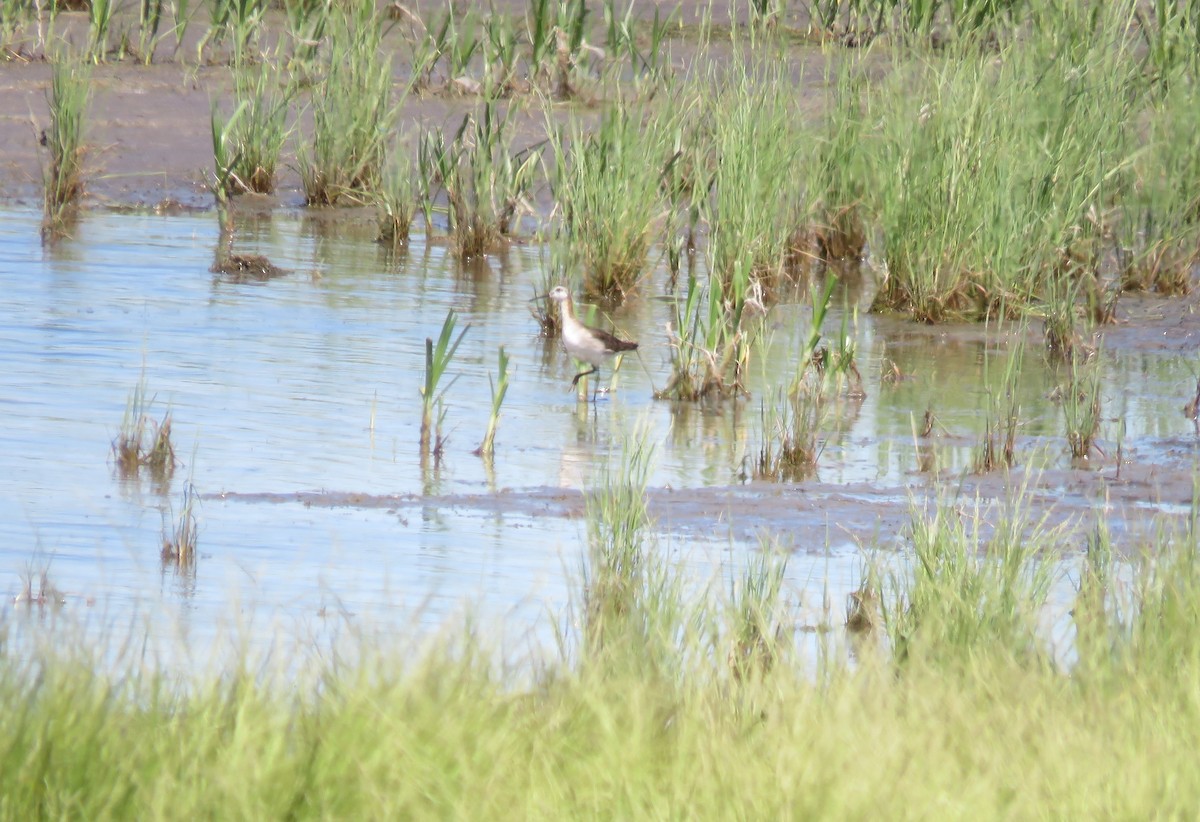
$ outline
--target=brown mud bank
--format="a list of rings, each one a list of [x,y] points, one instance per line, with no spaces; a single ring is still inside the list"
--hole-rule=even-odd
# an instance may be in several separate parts
[[[947,499],[970,515],[978,513],[986,527],[996,525],[1018,505],[1026,521],[1046,524],[1088,524],[1103,517],[1115,531],[1114,535],[1146,536],[1165,523],[1184,524],[1193,501],[1193,474],[1191,463],[1200,453],[1195,441],[1175,442],[1173,465],[1127,462],[1098,469],[1054,470],[1018,469],[1006,474],[966,475],[951,483],[917,479],[908,486],[887,488],[868,483],[838,484],[815,481],[796,484],[755,483],[722,487],[648,489],[649,511],[657,529],[686,539],[690,535],[748,541],[767,536],[794,550],[818,554],[836,545],[851,543],[864,548],[895,548],[914,511]],[[205,495],[208,500],[257,504],[296,504],[316,508],[384,509],[406,521],[408,513],[424,509],[526,518],[583,518],[586,506],[585,493],[575,489],[535,487],[481,494],[399,495],[325,491],[262,493],[232,491]],[[1059,546],[1066,551],[1082,550],[1083,544]]]
[[[213,170],[212,102],[226,104],[234,99],[233,57],[218,50],[197,63],[195,52],[206,22],[202,15],[175,49],[170,42],[160,45],[148,64],[129,57],[101,62],[91,68],[92,97],[85,120],[85,208],[152,209],[165,213],[216,208],[207,180]],[[44,49],[29,42],[0,61],[0,201],[40,207],[42,182],[39,140],[50,119],[47,98],[53,68]],[[749,3],[672,2],[631,8],[635,28],[645,26],[657,13],[670,14],[674,25],[668,33],[670,71],[680,75],[696,64],[698,57],[719,63],[735,60],[727,32],[747,26]],[[596,76],[568,100],[555,100],[526,79],[518,84],[528,89],[502,99],[519,112],[514,121],[514,146],[522,148],[544,140],[547,114],[558,121],[599,109],[609,91]],[[467,112],[477,111],[483,99],[449,77],[439,77],[433,85],[406,94],[394,131],[397,137],[429,126],[454,130]],[[826,95],[828,55],[809,46],[821,39],[812,33],[808,11],[798,6],[785,14],[779,30],[791,33],[786,57],[796,78],[796,104],[819,109]],[[245,195],[234,199],[235,206],[256,213],[305,205],[294,138],[286,143],[271,196]],[[410,55],[425,32],[422,24],[406,9],[388,25],[383,47],[391,55],[393,97],[399,97],[412,80]],[[78,51],[88,38],[88,16],[85,12],[60,12],[54,35]],[[525,25],[528,3],[523,0],[499,0],[488,5],[489,12]],[[262,49],[282,38],[288,21],[279,13],[268,12],[263,22]],[[306,134],[311,124],[311,113],[302,104],[288,123]],[[701,46],[696,33],[702,20],[725,37]],[[598,10],[589,16],[589,27],[600,19]]]

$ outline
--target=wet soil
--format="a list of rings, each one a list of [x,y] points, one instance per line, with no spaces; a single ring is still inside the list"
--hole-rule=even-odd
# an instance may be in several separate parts
[[[790,483],[748,483],[743,485],[681,489],[660,488],[648,489],[649,512],[658,529],[681,536],[711,536],[714,528],[736,540],[749,541],[769,535],[797,550],[821,554],[829,545],[849,541],[863,547],[895,548],[914,511],[946,500],[969,515],[978,512],[984,521],[994,523],[1009,512],[1002,500],[1020,499],[1024,521],[1049,527],[1090,522],[1102,514],[1117,535],[1150,535],[1154,526],[1173,520],[1182,525],[1193,501],[1192,461],[1199,453],[1196,442],[1190,439],[1175,443],[1175,460],[1168,464],[1141,463],[1127,457],[1093,469],[1053,470],[1024,469],[958,477],[956,482],[934,482],[926,478],[906,486],[887,488],[874,484]],[[207,495],[211,499],[254,504],[301,504],[309,507],[383,509],[402,518],[419,509],[455,510],[523,516],[578,518],[584,516],[587,501],[583,492],[555,487],[506,489],[486,494],[417,495],[374,495],[349,492],[316,491],[287,493],[230,492]],[[1130,549],[1136,542],[1122,542]]]
[[[218,50],[203,64],[196,64],[196,47],[206,25],[197,18],[179,49],[161,45],[148,65],[130,58],[96,65],[92,75],[93,95],[86,121],[86,207],[153,209],[164,213],[214,207],[205,180],[212,167],[210,120],[212,101],[227,102],[232,98],[231,69]],[[49,123],[47,95],[52,70],[44,52],[28,36],[0,62],[0,201],[41,207],[40,135]],[[684,73],[697,61],[698,24],[711,11],[713,43],[703,50],[704,63],[729,61],[732,51],[720,32],[746,25],[748,3],[708,3],[701,0],[674,0],[635,5],[635,13],[645,26],[657,10],[675,15],[669,38],[672,72]],[[824,100],[825,68],[830,56],[809,45],[821,37],[811,31],[806,10],[790,9],[777,28],[793,34],[788,58],[797,81],[795,103],[805,110],[818,110]],[[465,114],[477,107],[478,97],[463,94],[449,77],[437,76],[431,86],[407,97],[397,129],[399,134],[414,134],[422,127],[455,128]],[[272,197],[240,197],[236,205],[253,212],[304,205],[293,142],[288,141]],[[544,94],[515,94],[505,102],[518,108],[514,146],[518,149],[540,142],[545,136]],[[394,52],[393,65],[397,91],[409,81],[408,57],[419,29],[402,21],[390,29],[383,46]],[[582,83],[570,100],[550,101],[552,117],[587,116],[601,101],[595,88]],[[88,20],[84,11],[59,14],[58,33],[67,43],[87,43]],[[523,27],[528,4],[525,0],[499,0],[490,5]],[[284,25],[282,16],[267,16],[265,43]],[[137,22],[118,17],[113,24],[114,32],[133,28]],[[601,23],[597,8],[589,23],[598,37]],[[299,126],[308,125],[302,113]]]

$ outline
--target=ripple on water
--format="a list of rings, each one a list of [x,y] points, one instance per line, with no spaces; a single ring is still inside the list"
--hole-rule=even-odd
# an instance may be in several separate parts
[[[673,313],[658,277],[613,318],[623,334],[641,341],[640,357],[625,359],[617,392],[592,405],[577,403],[568,388],[572,367],[556,346],[540,339],[527,307],[546,266],[538,247],[517,246],[465,273],[421,237],[394,265],[363,232],[286,215],[248,224],[237,236],[238,252],[261,254],[292,273],[268,282],[230,282],[209,272],[219,240],[215,215],[159,216],[87,213],[73,238],[43,250],[36,212],[0,213],[3,303],[0,309],[0,413],[0,559],[14,595],[29,571],[48,566],[51,582],[71,595],[67,605],[108,624],[124,613],[161,613],[164,635],[212,639],[260,608],[265,620],[306,623],[334,610],[386,623],[437,622],[469,603],[511,618],[522,628],[566,608],[585,537],[580,519],[430,506],[392,512],[206,500],[200,505],[200,555],[194,576],[163,568],[159,558],[163,522],[171,522],[188,478],[202,493],[291,493],[308,490],[438,497],[549,487],[579,489],[591,485],[631,432],[642,429],[655,448],[651,486],[679,489],[739,484],[763,439],[760,374],[751,375],[752,401],[715,408],[682,408],[650,399],[671,368],[664,330]],[[943,471],[968,467],[985,403],[1013,348],[968,335],[934,334],[863,316],[851,324],[868,390],[864,402],[838,404],[817,475],[823,482],[871,487],[893,501],[921,482],[913,426],[929,408],[953,434],[934,442]],[[1179,384],[1194,385],[1193,363],[1182,356],[1112,353],[1103,389],[1106,407],[1125,419],[1124,447],[1154,454],[1164,440],[1187,438],[1191,425],[1179,417]],[[108,454],[129,394],[143,374],[158,417],[170,410],[180,466],[164,495],[147,484],[117,482]],[[451,307],[470,328],[454,363],[446,404],[446,450],[440,465],[423,467],[417,446],[424,339],[435,336]],[[758,547],[756,538],[724,530],[730,509],[697,513],[690,531],[672,524],[671,551],[696,551],[695,568],[729,567]],[[791,578],[810,600],[840,601],[856,584],[861,557],[853,543],[823,551],[797,551]],[[1026,437],[1053,442],[1061,430],[1061,411],[1045,398],[1057,379],[1031,348],[1021,380]],[[494,466],[471,455],[485,429],[497,349],[504,345],[514,370],[499,429]],[[803,307],[783,306],[771,314],[775,337],[762,373],[787,373],[808,315]],[[912,378],[887,386],[878,376],[885,357]]]

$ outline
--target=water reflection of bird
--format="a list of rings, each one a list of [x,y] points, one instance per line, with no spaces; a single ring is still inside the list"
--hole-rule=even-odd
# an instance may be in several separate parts
[[[547,296],[559,305],[561,321],[561,339],[564,347],[573,357],[592,366],[590,370],[584,371],[575,375],[571,383],[573,388],[582,377],[597,373],[601,364],[622,352],[637,350],[638,342],[622,340],[607,331],[586,325],[579,321],[575,314],[572,297],[567,289],[560,285],[551,290]]]

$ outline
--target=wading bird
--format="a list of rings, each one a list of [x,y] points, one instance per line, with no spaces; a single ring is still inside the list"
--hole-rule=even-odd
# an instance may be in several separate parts
[[[592,365],[591,369],[575,375],[571,383],[574,388],[581,378],[598,372],[601,364],[619,353],[636,350],[638,346],[638,342],[621,340],[609,332],[586,325],[579,321],[575,314],[572,298],[566,287],[560,285],[552,289],[547,296],[559,305],[561,321],[561,341],[567,352],[577,359]]]

